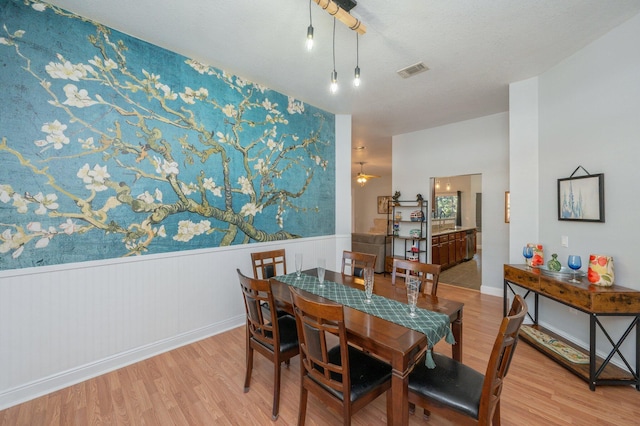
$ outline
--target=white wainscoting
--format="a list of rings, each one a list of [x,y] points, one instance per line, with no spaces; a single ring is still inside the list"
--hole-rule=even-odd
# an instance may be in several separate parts
[[[332,236],[191,251],[113,260],[0,272],[0,410],[88,379],[138,361],[244,324],[244,311],[235,268],[248,275],[252,274],[249,253],[283,247],[287,250],[287,267],[293,272],[295,252],[303,252],[306,268],[314,267],[316,257],[325,257],[329,268],[335,268],[343,249],[350,249],[350,235]]]

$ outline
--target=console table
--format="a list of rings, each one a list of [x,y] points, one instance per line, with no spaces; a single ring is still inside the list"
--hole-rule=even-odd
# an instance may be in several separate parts
[[[542,345],[521,331],[520,338],[589,383],[589,387],[593,391],[597,385],[634,385],[640,392],[640,291],[615,285],[606,287],[592,285],[584,277],[581,283],[573,283],[543,274],[536,268],[529,268],[525,265],[504,265],[504,287],[503,314],[507,313],[508,295],[509,291],[515,295],[514,285],[526,290],[524,298],[532,294],[534,298],[533,312],[529,309],[528,315],[533,322],[533,327],[589,356],[589,364],[574,364]],[[538,307],[539,295],[589,314],[590,321],[589,353],[577,346],[548,330],[538,325]],[[606,316],[630,317],[632,321],[616,343],[599,319]],[[635,367],[625,359],[619,348],[635,329],[635,361]],[[597,326],[613,347],[605,359],[596,355],[596,336]],[[617,353],[625,365],[626,370],[609,362]]]

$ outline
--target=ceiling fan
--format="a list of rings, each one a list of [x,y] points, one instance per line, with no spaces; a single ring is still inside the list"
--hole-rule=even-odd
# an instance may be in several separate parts
[[[360,184],[360,186],[364,186],[365,183],[370,179],[374,178],[378,178],[381,176],[375,175],[369,175],[364,173],[363,170],[363,166],[364,162],[360,162],[357,164],[360,164],[361,168],[360,172],[356,175],[356,182]]]

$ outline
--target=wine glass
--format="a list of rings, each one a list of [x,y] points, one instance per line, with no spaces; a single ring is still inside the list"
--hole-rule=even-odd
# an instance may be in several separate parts
[[[582,265],[581,261],[581,257],[577,255],[569,255],[568,260],[568,266],[573,270],[573,274],[572,279],[569,281],[575,283],[580,283],[581,281],[576,279],[576,271],[580,269]]]
[[[533,247],[527,245],[523,247],[523,255],[525,258],[525,265],[526,263],[528,269],[530,269],[530,264],[529,266],[528,260],[532,258],[533,256]]]
[[[296,280],[299,280],[301,275],[302,269],[302,262],[303,258],[302,253],[296,253],[295,256],[295,262],[296,276]]]
[[[407,276],[406,280],[406,284],[407,296],[410,312],[409,317],[415,317],[416,315],[415,311],[419,292],[420,282],[419,278],[415,276]]]
[[[317,274],[319,282],[319,287],[323,288],[324,286],[324,279],[326,267],[326,263],[324,258],[319,258],[317,261]]]
[[[372,294],[373,290],[374,282],[374,271],[372,267],[368,267],[364,269],[364,274],[365,296],[365,303],[371,303]]]

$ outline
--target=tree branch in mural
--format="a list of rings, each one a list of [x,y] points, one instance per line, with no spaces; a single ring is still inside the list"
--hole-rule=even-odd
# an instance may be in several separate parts
[[[166,220],[186,212],[193,214],[178,221],[171,239],[185,243],[200,235],[221,233],[220,246],[232,244],[238,236],[244,244],[250,241],[270,241],[298,237],[284,230],[286,211],[307,211],[295,202],[305,193],[317,170],[326,170],[327,163],[320,154],[328,142],[320,140],[319,134],[324,122],[322,115],[317,116],[318,129],[303,138],[283,130],[289,123],[284,113],[264,95],[265,88],[191,60],[185,61],[193,72],[221,81],[238,94],[239,102],[223,104],[204,87],[193,89],[187,86],[177,90],[162,82],[160,76],[142,69],[138,72],[128,66],[124,42],[111,42],[109,29],[95,23],[96,33],[88,38],[97,55],[83,63],[72,63],[60,54],[42,70],[32,68],[32,60],[21,52],[20,44],[25,34],[23,30],[8,29],[6,23],[0,44],[12,49],[23,64],[22,69],[36,80],[47,95],[53,111],[61,111],[63,115],[42,123],[43,139],[34,141],[35,146],[25,150],[3,137],[0,144],[0,156],[10,156],[37,179],[42,179],[51,191],[18,192],[5,182],[0,182],[0,201],[26,217],[25,223],[0,223],[0,253],[10,253],[16,259],[31,242],[35,248],[46,248],[52,239],[95,231],[121,235],[125,255],[141,254],[158,238],[167,238]],[[277,232],[267,232],[254,226],[254,219],[268,207],[276,207]],[[289,115],[304,113],[304,105],[290,97],[286,110]],[[75,183],[60,177],[59,171],[74,166]],[[33,215],[61,219],[51,225],[35,219]],[[62,208],[62,199],[73,201],[72,208]],[[296,170],[301,179],[285,179]],[[69,135],[83,135],[72,144]],[[220,117],[213,125],[204,118]],[[47,4],[59,14],[67,13]]]

